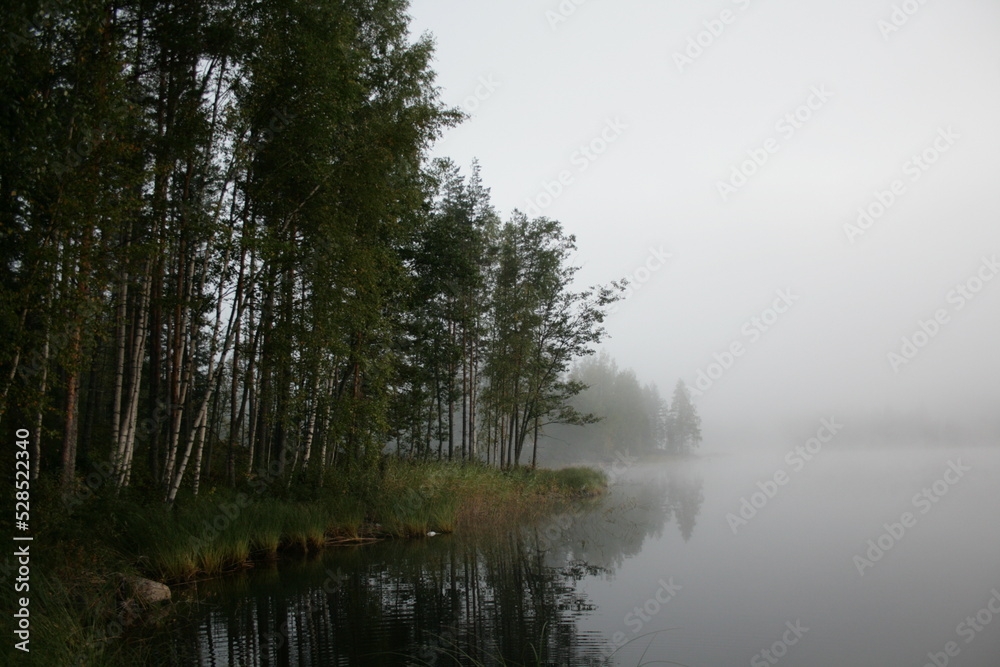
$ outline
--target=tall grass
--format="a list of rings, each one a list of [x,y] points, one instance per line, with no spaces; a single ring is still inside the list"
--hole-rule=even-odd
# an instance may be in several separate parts
[[[18,656],[9,663],[28,666],[75,665],[133,665],[150,663],[144,646],[129,646],[117,641],[126,630],[121,623],[118,592],[121,574],[132,574],[136,571],[100,541],[85,548],[78,544],[39,543],[39,552],[32,548],[33,559],[30,586],[30,616],[31,622],[30,651],[26,653],[7,648]],[[94,527],[90,525],[90,534],[94,535]]]
[[[504,471],[483,465],[435,463],[411,463],[394,460],[387,465],[380,489],[381,497],[374,503],[376,519],[393,535],[415,535],[431,530],[439,532],[509,526],[513,522],[532,518],[551,510],[552,502],[580,496],[592,496],[602,492],[608,483],[603,472],[587,468],[569,468],[557,471],[523,469]]]
[[[18,653],[17,664],[33,665],[110,664],[115,651],[107,640],[109,635],[118,635],[117,628],[109,627],[113,622],[114,594],[96,587],[88,593],[95,596],[88,605],[82,607],[74,602],[74,594],[59,581],[40,573],[32,575],[32,621],[29,653]]]
[[[556,470],[541,470],[536,472],[542,484],[551,484],[557,492],[580,496],[593,496],[598,495],[606,489],[608,481],[606,474],[602,471],[586,467],[569,467]]]
[[[284,550],[316,551],[334,539],[340,541],[374,537],[417,537],[434,532],[506,530],[519,521],[540,517],[562,501],[599,492],[606,482],[601,472],[577,468],[556,471],[502,470],[477,464],[417,463],[388,459],[376,475],[359,482],[341,471],[330,471],[319,488],[316,484],[273,485],[260,495],[210,490],[199,497],[180,497],[172,507],[144,499],[135,492],[98,494],[70,512],[48,520],[43,530],[51,547],[38,568],[52,575],[32,583],[32,652],[24,663],[30,665],[34,656],[45,656],[41,664],[143,664],[148,661],[133,647],[119,649],[118,601],[114,583],[116,573],[139,574],[170,583],[235,571],[257,560],[271,559]]]
[[[175,581],[220,574],[246,566],[255,559],[271,558],[283,550],[304,552],[319,549],[332,539],[349,540],[367,536],[416,537],[435,532],[501,527],[545,513],[553,501],[599,493],[607,483],[602,472],[584,468],[503,471],[480,464],[417,463],[388,459],[377,478],[359,488],[341,473],[332,472],[319,490],[311,484],[311,496],[306,496],[303,488],[290,485],[265,496],[250,496],[229,491],[207,493],[197,498],[180,498],[173,508],[157,504],[121,503],[108,509],[115,517],[115,546],[143,572],[161,581]]]
[[[269,499],[258,502],[248,509],[254,529],[250,537],[251,552],[255,555],[267,557],[272,557],[276,555],[280,547],[284,530],[283,522],[284,518],[284,506],[276,501]]]

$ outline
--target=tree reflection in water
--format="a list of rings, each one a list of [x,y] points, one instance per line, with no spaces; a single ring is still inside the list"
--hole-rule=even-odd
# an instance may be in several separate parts
[[[578,589],[582,579],[609,576],[624,560],[639,552],[648,537],[659,538],[673,517],[685,541],[692,537],[702,498],[700,479],[678,473],[636,484],[622,484],[586,512],[565,514],[557,525],[550,518],[535,526],[499,536],[442,536],[420,540],[395,540],[362,547],[331,549],[314,558],[259,567],[247,573],[200,584],[193,612],[153,639],[162,646],[153,653],[159,664],[228,666],[361,665],[601,665],[608,640],[601,633],[580,631],[577,621],[592,611],[592,604]]]

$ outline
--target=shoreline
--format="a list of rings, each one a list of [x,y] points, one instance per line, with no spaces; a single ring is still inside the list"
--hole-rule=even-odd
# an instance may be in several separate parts
[[[46,527],[37,540],[46,545],[39,559],[40,582],[33,611],[36,620],[31,657],[45,657],[41,664],[60,664],[60,656],[82,664],[135,664],[137,658],[122,637],[167,621],[175,602],[142,605],[120,585],[123,578],[138,578],[180,589],[196,582],[228,576],[289,556],[351,546],[362,546],[389,539],[429,539],[427,535],[511,529],[550,514],[566,504],[583,502],[603,494],[609,485],[606,474],[592,468],[499,470],[474,464],[387,462],[379,478],[349,486],[344,478],[324,478],[322,487],[270,489],[271,494],[254,496],[244,491],[208,490],[199,498],[179,498],[174,507],[132,498],[96,497]],[[138,615],[124,616],[125,609],[143,608]]]

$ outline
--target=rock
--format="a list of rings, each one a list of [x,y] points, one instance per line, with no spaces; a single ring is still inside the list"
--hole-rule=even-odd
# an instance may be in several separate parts
[[[119,605],[118,610],[118,621],[122,626],[127,627],[137,624],[147,624],[162,618],[166,611],[161,604],[171,600],[171,590],[167,585],[151,580],[136,576],[119,575],[118,588]]]
[[[128,598],[135,600],[139,605],[147,607],[171,600],[171,590],[167,585],[151,580],[135,576],[123,576],[122,581]]]

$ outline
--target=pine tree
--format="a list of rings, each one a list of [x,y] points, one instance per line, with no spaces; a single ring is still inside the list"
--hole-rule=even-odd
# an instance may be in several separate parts
[[[690,392],[682,380],[678,380],[674,391],[670,408],[667,417],[667,430],[668,450],[674,453],[686,453],[701,442],[702,438],[700,428],[701,420],[691,399]]]

